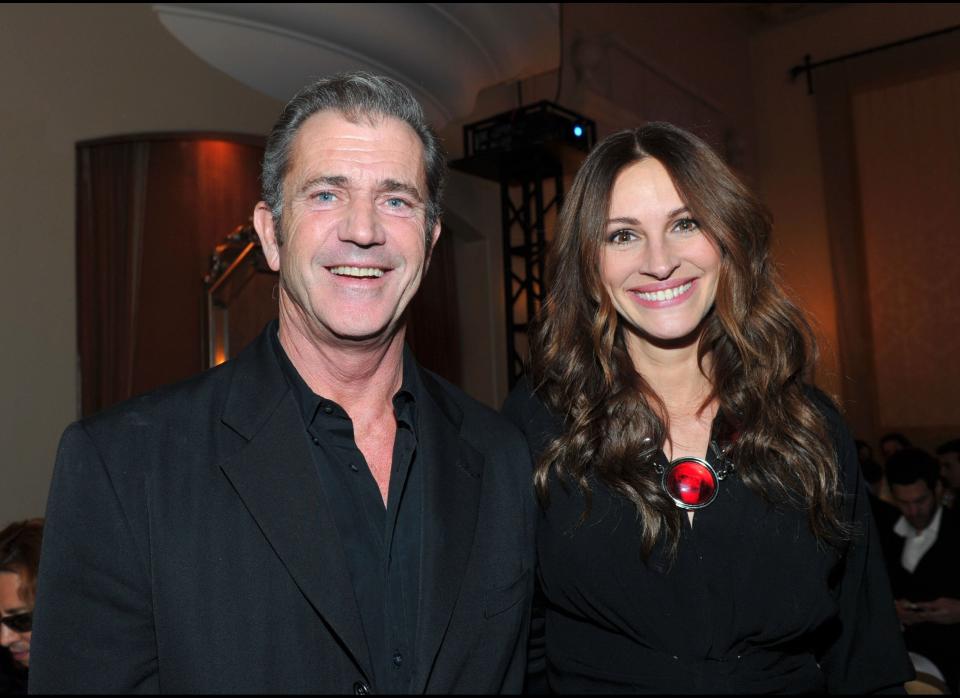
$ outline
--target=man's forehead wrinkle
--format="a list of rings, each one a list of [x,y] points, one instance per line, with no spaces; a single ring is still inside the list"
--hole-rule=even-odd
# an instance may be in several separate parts
[[[322,184],[322,178],[328,178],[326,184],[337,185],[330,179],[337,176],[346,178],[345,185],[364,179],[364,171],[370,173],[379,172],[374,186],[381,190],[394,188],[386,182],[392,181],[410,189],[422,203],[426,196],[426,167],[423,161],[423,145],[417,133],[405,121],[377,114],[375,119],[365,117],[354,120],[339,112],[329,110],[316,113],[305,121],[292,142],[289,164],[285,176],[285,188],[294,196],[302,195],[314,184]],[[319,122],[332,116],[341,119],[339,128],[334,121]]]

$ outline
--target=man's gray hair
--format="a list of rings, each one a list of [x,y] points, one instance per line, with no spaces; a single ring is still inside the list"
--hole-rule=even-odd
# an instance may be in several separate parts
[[[335,111],[354,124],[364,120],[373,123],[379,118],[392,117],[405,122],[416,132],[423,145],[427,190],[425,231],[428,247],[431,231],[441,215],[440,203],[447,172],[446,156],[439,139],[426,120],[421,106],[408,89],[393,79],[364,72],[350,72],[319,80],[301,89],[285,106],[268,139],[264,156],[261,175],[262,197],[270,208],[277,228],[278,240],[282,243],[283,182],[290,165],[292,144],[299,129],[310,116],[323,111]]]

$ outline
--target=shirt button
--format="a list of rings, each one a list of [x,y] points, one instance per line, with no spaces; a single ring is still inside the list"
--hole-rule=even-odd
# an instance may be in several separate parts
[[[323,410],[325,414],[329,415],[333,413],[333,408],[331,405],[327,404],[323,406]]]
[[[370,688],[366,683],[361,681],[356,681],[353,685],[354,694],[359,695],[368,695],[370,692]]]
[[[359,470],[358,466],[354,463],[350,463],[349,466],[352,471],[356,473],[360,471]]]
[[[319,445],[320,442],[317,436],[312,436],[312,441],[315,445]]]
[[[393,656],[393,662],[395,666],[399,668],[403,662],[403,657],[400,652],[396,652]]]

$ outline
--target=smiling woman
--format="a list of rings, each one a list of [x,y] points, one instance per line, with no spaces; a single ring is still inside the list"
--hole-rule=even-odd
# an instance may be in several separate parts
[[[656,123],[608,136],[586,159],[563,206],[550,264],[551,285],[532,344],[532,377],[510,396],[504,410],[527,435],[536,465],[535,482],[542,510],[538,532],[538,560],[545,603],[545,676],[551,690],[563,693],[869,692],[901,683],[910,676],[851,438],[830,399],[808,384],[816,352],[806,321],[780,288],[769,255],[770,218],[760,204],[710,148],[694,136],[668,124]]]

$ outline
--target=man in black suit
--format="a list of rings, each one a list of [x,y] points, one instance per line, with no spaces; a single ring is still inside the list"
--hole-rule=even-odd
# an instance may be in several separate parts
[[[418,288],[440,230],[439,205],[445,168],[442,150],[409,91],[391,80],[358,72],[321,81],[302,90],[285,108],[268,141],[263,168],[263,199],[254,210],[254,223],[270,266],[280,272],[279,319],[236,359],[180,385],[155,392],[69,427],[62,440],[49,501],[34,630],[32,692],[302,693],[517,692],[522,688],[533,576],[533,511],[530,458],[521,436],[506,421],[419,366],[404,345],[404,311]]]
[[[887,476],[893,498],[902,514],[893,527],[893,535],[882,537],[886,548],[886,559],[899,618],[904,626],[907,649],[932,659],[945,675],[948,685],[956,690],[960,676],[960,568],[957,564],[957,554],[960,549],[960,531],[954,512],[944,509],[940,503],[942,488],[939,482],[939,464],[936,458],[918,448],[908,447],[894,452],[887,463]]]

